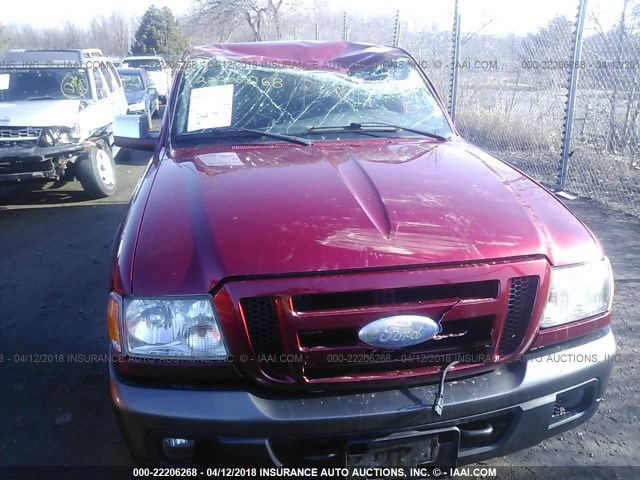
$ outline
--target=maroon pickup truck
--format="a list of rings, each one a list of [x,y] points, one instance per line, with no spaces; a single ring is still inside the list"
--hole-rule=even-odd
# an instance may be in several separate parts
[[[526,448],[590,419],[606,389],[616,348],[610,327],[614,275],[595,236],[548,191],[521,172],[461,139],[430,81],[408,53],[400,49],[342,42],[216,44],[191,51],[177,74],[161,132],[154,136],[136,116],[117,123],[116,143],[123,147],[154,150],[153,158],[136,191],[117,240],[108,308],[108,326],[111,343],[111,397],[131,453],[139,462],[178,465],[446,466],[467,464]]]

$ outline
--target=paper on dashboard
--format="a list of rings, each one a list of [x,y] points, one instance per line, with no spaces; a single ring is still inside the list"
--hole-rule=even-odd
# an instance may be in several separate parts
[[[0,90],[6,90],[9,88],[10,74],[0,74]]]
[[[189,109],[187,131],[191,132],[202,129],[226,127],[230,126],[232,121],[232,110],[234,85],[219,85],[196,88],[191,91]]]

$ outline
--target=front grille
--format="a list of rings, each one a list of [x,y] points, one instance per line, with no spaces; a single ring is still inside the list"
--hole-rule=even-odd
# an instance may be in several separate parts
[[[21,127],[2,127],[0,130],[0,148],[10,148],[14,147],[27,148],[32,148],[37,146],[42,130],[41,128]]]
[[[286,364],[279,361],[284,351],[282,345],[281,335],[278,326],[278,319],[276,310],[273,299],[269,297],[254,297],[250,298],[243,298],[241,301],[242,311],[250,334],[254,352],[256,355],[263,371],[269,376],[278,378],[283,376],[286,370]]]
[[[497,281],[487,281],[485,282],[478,282],[444,285],[437,285],[361,291],[344,292],[340,293],[296,295],[292,297],[293,307],[296,311],[304,312],[333,309],[350,308],[429,301],[454,298],[464,300],[491,298],[497,297],[499,285]]]
[[[290,297],[293,311],[315,315],[321,310],[329,314],[350,309],[360,312],[363,307],[377,308],[384,307],[393,309],[401,305],[414,304],[420,309],[437,307],[437,313],[427,312],[431,319],[441,320],[442,330],[436,337],[422,344],[400,350],[379,349],[363,343],[358,336],[359,329],[373,320],[398,313],[392,310],[388,314],[374,313],[374,318],[364,318],[356,327],[346,328],[298,329],[296,338],[299,349],[296,353],[310,354],[303,363],[299,377],[311,382],[352,375],[421,369],[435,369],[454,360],[462,360],[468,363],[482,363],[489,360],[493,345],[492,332],[496,316],[473,314],[467,317],[449,319],[445,312],[460,301],[475,301],[494,302],[499,293],[499,281],[492,280],[480,282],[396,288],[364,291],[294,295]],[[253,297],[241,299],[240,303],[259,368],[269,377],[283,379],[289,375],[287,364],[276,360],[286,353],[283,345],[276,306],[277,297]]]
[[[512,278],[510,282],[509,298],[505,323],[500,341],[499,350],[499,355],[507,355],[512,353],[519,347],[523,340],[530,320],[537,291],[538,281],[538,276],[528,276]]]
[[[374,381],[403,384],[424,382],[428,378],[436,378],[443,366],[454,360],[464,363],[456,370],[472,372],[493,366],[502,355],[517,354],[533,331],[530,322],[539,284],[549,268],[545,259],[535,259],[511,264],[455,266],[451,268],[327,275],[299,278],[260,279],[232,282],[225,287],[243,321],[248,335],[246,349],[256,363],[246,367],[248,374],[257,374],[263,382],[288,388],[301,385],[307,388],[357,388],[358,381]],[[377,320],[398,315],[419,315],[440,322],[441,331],[434,337],[420,344],[396,348],[383,348],[370,345],[360,341],[359,332],[365,326]]]
[[[483,347],[492,342],[490,334],[493,321],[493,316],[460,319],[442,322],[442,331],[437,335],[427,350],[438,351],[448,348],[454,348],[458,350],[465,350],[469,348]],[[353,346],[362,346],[358,337],[358,329],[329,329],[316,331],[302,331],[298,334],[300,345],[305,349]]]
[[[401,350],[384,350],[372,351],[357,340],[357,331],[353,331],[349,337],[355,337],[355,341],[351,346],[355,349],[346,355],[338,350],[331,350],[326,356],[326,361],[317,361],[304,367],[304,376],[310,380],[338,377],[354,374],[409,370],[441,366],[455,360],[471,363],[482,363],[489,360],[491,344],[491,330],[495,320],[493,316],[481,317],[442,322],[442,330],[439,335],[423,344]],[[309,345],[311,337],[319,344],[316,348],[330,348],[335,346],[326,341],[317,342],[323,336],[316,332],[300,332],[300,344]],[[333,333],[329,331],[324,335]]]

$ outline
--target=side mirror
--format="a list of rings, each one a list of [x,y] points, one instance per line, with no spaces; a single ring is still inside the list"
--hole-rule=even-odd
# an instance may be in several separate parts
[[[120,115],[115,117],[114,128],[114,142],[116,146],[136,150],[149,151],[154,152],[158,146],[159,140],[159,132],[149,132],[148,121],[144,115]]]

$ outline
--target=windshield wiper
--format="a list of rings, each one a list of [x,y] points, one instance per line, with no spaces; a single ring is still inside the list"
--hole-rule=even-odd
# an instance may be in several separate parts
[[[450,138],[435,133],[412,128],[389,124],[373,122],[367,122],[363,123],[351,123],[350,125],[340,126],[313,126],[308,128],[308,133],[321,133],[344,132],[389,132],[406,131],[442,141],[448,141]]]
[[[224,127],[220,128],[215,128],[205,129],[200,132],[192,133],[180,136],[184,139],[191,138],[204,138],[209,137],[213,134],[236,133],[250,133],[256,136],[262,136],[297,144],[299,145],[308,146],[312,145],[311,140],[296,136],[264,131],[255,129],[231,127]]]

